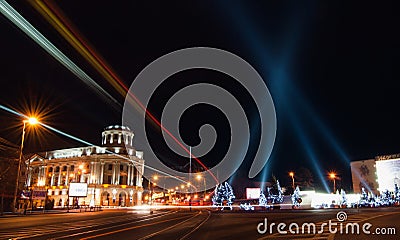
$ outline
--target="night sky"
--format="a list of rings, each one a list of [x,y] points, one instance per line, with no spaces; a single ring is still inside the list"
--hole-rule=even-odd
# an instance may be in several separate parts
[[[400,49],[394,45],[399,42],[394,3],[387,1],[372,2],[358,1],[245,1],[199,1],[195,2],[145,1],[55,1],[58,7],[86,40],[107,62],[128,87],[143,68],[160,56],[182,48],[204,46],[218,48],[232,52],[249,62],[262,76],[269,89],[275,104],[278,125],[276,141],[272,155],[265,169],[265,174],[260,174],[254,181],[269,180],[273,173],[285,184],[291,183],[287,172],[303,166],[312,171],[317,189],[323,189],[317,170],[325,177],[328,171],[333,170],[339,174],[344,188],[350,190],[350,178],[349,161],[372,158],[380,154],[400,153],[400,137],[398,98],[400,90],[399,71],[395,69]],[[90,142],[100,145],[102,129],[106,126],[121,123],[122,109],[112,107],[2,15],[0,19],[1,42],[0,104],[27,114],[30,109],[38,109],[43,115],[42,120],[49,125]],[[258,115],[249,97],[243,89],[236,89],[234,80],[222,74],[206,70],[189,70],[169,78],[154,95],[149,109],[157,117],[161,116],[162,106],[169,97],[180,88],[194,83],[220,81],[218,85],[234,93],[244,106],[252,124],[253,135],[251,145],[257,145],[259,138],[257,131]],[[218,140],[214,150],[202,160],[209,166],[215,165],[229,143],[229,127],[221,111],[208,106],[197,106],[183,114],[180,125],[182,137],[189,146],[199,144],[199,137],[194,134],[204,122],[213,124],[218,132]],[[29,3],[22,1],[11,5],[47,38],[123,105],[124,98],[91,66],[69,44]],[[28,129],[24,152],[33,152],[82,146],[82,144],[48,131]],[[19,145],[21,133],[21,119],[4,111],[0,111],[0,136]],[[172,156],[157,137],[157,129],[149,129],[157,147],[157,153],[165,162],[173,165]],[[237,176],[246,176],[256,149],[251,148]]]

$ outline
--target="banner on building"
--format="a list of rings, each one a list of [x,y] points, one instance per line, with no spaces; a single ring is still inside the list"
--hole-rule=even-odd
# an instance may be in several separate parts
[[[88,187],[87,183],[70,183],[69,186],[69,196],[72,197],[87,197]]]

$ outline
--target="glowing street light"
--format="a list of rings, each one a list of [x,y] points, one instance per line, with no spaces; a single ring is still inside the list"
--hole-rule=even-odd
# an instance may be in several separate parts
[[[17,202],[17,196],[19,184],[19,180],[20,176],[21,166],[23,152],[25,133],[26,126],[27,122],[29,125],[35,125],[39,123],[39,121],[34,117],[29,117],[28,119],[24,120],[23,121],[23,125],[21,142],[20,149],[19,159],[18,166],[17,174],[16,183],[14,194],[13,205],[13,211],[15,214]],[[29,164],[28,166],[28,172],[29,170]]]

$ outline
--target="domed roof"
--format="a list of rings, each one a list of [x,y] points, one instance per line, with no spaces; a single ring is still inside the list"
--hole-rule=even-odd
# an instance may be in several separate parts
[[[117,125],[109,125],[111,126],[107,126],[104,130],[124,130],[131,131],[129,127],[125,126]]]

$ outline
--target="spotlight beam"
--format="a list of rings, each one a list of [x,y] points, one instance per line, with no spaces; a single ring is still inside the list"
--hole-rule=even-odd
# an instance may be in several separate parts
[[[93,90],[99,94],[105,101],[112,105],[115,109],[119,110],[122,108],[121,104],[99,85],[70,59],[57,48],[36,29],[24,18],[10,5],[4,0],[0,0],[0,12],[40,46],[81,80]]]

